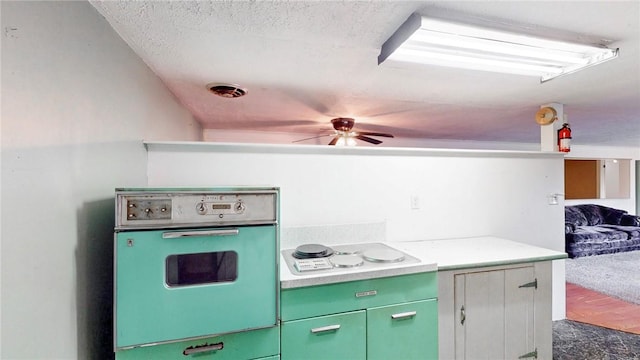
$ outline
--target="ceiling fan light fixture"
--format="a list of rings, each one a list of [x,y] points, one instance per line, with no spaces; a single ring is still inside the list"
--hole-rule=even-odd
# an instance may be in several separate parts
[[[347,134],[343,135],[340,135],[335,144],[335,146],[341,146],[352,147],[357,146],[357,143],[355,139]]]
[[[378,60],[378,65],[386,61],[412,62],[422,64],[534,76],[540,77],[541,83],[618,57],[619,49],[610,49],[604,46],[595,46],[555,40],[523,34],[486,28],[426,17],[413,13],[382,46]]]
[[[225,83],[211,83],[207,85],[208,90],[214,94],[226,98],[236,98],[241,97],[247,94],[248,90],[239,86],[240,85]]]

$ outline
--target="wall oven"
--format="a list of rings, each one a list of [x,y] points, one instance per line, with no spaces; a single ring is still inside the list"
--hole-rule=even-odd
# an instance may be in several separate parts
[[[229,188],[225,189],[116,189],[116,209],[114,285],[114,343],[117,350],[275,326],[278,321],[278,302],[279,280],[278,264],[279,230],[279,192],[277,188]]]

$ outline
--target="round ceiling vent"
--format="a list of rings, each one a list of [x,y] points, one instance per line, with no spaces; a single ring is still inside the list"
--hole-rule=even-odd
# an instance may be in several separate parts
[[[236,98],[241,97],[247,94],[247,90],[238,86],[234,84],[218,83],[212,83],[207,85],[207,88],[213,93],[219,96],[227,98]]]

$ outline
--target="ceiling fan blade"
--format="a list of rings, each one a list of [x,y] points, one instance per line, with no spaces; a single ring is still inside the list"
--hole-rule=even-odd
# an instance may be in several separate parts
[[[354,137],[356,138],[363,141],[364,141],[377,145],[381,143],[382,143],[382,141],[365,136],[361,135],[358,135]]]
[[[312,137],[296,140],[292,141],[292,143],[302,142],[303,141],[310,140],[318,138],[333,135],[331,134],[324,134],[320,135]]]
[[[378,136],[385,137],[394,138],[394,136],[390,134],[386,133],[368,132],[363,132],[359,131],[357,132],[359,135],[374,136]]]
[[[335,145],[337,143],[339,136],[335,136],[337,137],[334,137],[328,145]]]
[[[241,129],[258,130],[279,128],[302,127],[316,127],[322,124],[314,120],[294,119],[289,120],[273,119],[264,119],[262,120],[244,120],[220,124],[218,128],[221,129]]]

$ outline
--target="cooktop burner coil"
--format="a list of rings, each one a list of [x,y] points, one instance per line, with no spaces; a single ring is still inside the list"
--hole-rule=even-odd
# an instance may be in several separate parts
[[[368,261],[372,262],[383,263],[389,263],[400,262],[405,259],[405,255],[401,252],[396,250],[390,249],[368,249],[363,252],[363,258]]]
[[[359,266],[363,266],[364,261],[361,257],[356,255],[343,254],[339,254],[333,256],[330,260],[335,267],[346,268],[350,268]]]
[[[333,250],[326,246],[318,244],[306,244],[298,246],[292,254],[292,256],[298,259],[304,259],[319,258],[328,257],[333,254]]]

